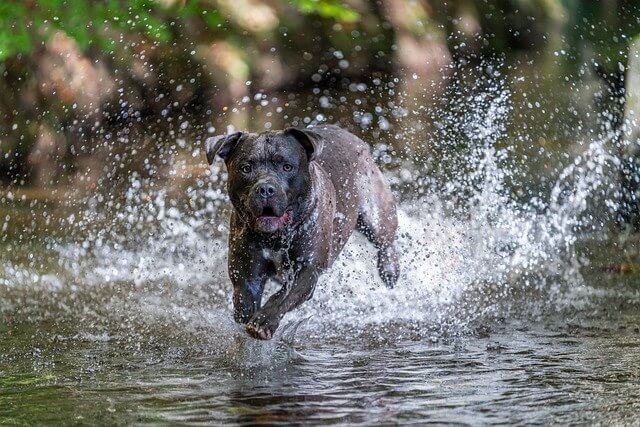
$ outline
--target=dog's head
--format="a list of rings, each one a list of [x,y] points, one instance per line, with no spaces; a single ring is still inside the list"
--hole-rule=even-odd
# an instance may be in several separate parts
[[[208,162],[212,165],[217,155],[225,160],[228,172],[228,190],[231,201],[237,213],[256,231],[263,233],[274,233],[295,222],[305,211],[310,202],[311,180],[309,165],[322,150],[321,137],[312,131],[290,128],[283,131],[256,134],[252,133],[238,132],[229,135],[212,137],[206,140],[206,153]]]

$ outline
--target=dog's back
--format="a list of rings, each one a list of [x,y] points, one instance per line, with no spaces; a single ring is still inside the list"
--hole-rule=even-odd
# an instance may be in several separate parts
[[[358,137],[345,130],[333,125],[321,125],[309,129],[323,137],[324,146],[316,160],[329,177],[335,189],[336,197],[336,213],[333,229],[334,252],[338,254],[355,228],[359,229],[378,247],[388,247],[394,239],[397,222],[395,202],[388,184],[371,156],[369,146]]]

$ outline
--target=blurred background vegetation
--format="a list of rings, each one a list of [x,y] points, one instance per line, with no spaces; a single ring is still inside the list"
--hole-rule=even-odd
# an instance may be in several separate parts
[[[640,32],[638,7],[634,1],[616,0],[589,1],[573,0],[378,0],[6,0],[0,4],[0,180],[11,186],[57,186],[72,179],[93,187],[107,171],[103,166],[106,157],[124,158],[123,152],[143,163],[164,144],[174,144],[178,135],[211,132],[215,118],[243,99],[254,100],[256,94],[300,91],[312,88],[345,88],[354,82],[389,81],[398,75],[401,81],[424,81],[440,81],[450,65],[498,56],[509,59],[523,51],[544,59],[558,57],[568,67],[586,63],[610,89],[607,99],[622,105],[625,69],[631,40]]]

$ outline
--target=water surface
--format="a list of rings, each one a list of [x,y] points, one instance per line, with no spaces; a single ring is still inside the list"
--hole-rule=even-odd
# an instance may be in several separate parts
[[[640,339],[637,235],[614,227],[617,151],[617,136],[591,115],[595,108],[563,84],[559,68],[537,77],[526,61],[518,65],[486,64],[451,83],[446,91],[417,98],[398,89],[403,79],[327,91],[255,97],[191,133],[177,136],[175,145],[142,171],[131,171],[123,182],[85,191],[73,187],[42,192],[9,187],[1,194],[0,325],[0,424],[51,424],[208,423],[282,424],[287,423],[384,424],[428,422],[472,424],[505,423],[637,423],[640,398]],[[300,124],[328,121],[339,122],[368,139],[399,200],[402,275],[395,290],[384,289],[376,275],[372,250],[363,238],[355,235],[332,269],[323,276],[312,301],[287,317],[274,340],[265,343],[252,340],[231,320],[230,291],[225,267],[228,205],[222,184],[225,178],[222,164],[206,170],[201,145],[203,135],[230,124],[254,129],[277,128],[294,121]],[[595,92],[599,83],[587,76],[581,83],[581,90]]]

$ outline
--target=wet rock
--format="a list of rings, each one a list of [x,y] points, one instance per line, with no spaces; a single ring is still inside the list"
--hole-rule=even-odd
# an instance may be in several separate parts
[[[395,56],[400,69],[404,71],[407,75],[432,79],[439,76],[442,70],[451,63],[452,58],[446,44],[444,31],[431,19],[428,2],[407,2],[403,0],[384,0],[384,6],[387,17],[393,28],[396,37],[395,48]]]
[[[39,186],[49,186],[53,184],[60,171],[62,164],[61,160],[64,156],[66,152],[66,146],[65,139],[56,134],[51,128],[45,125],[41,125],[37,139],[27,159],[27,162],[32,172],[33,182]]]
[[[486,349],[488,352],[501,353],[508,348],[502,345],[498,342],[488,343]]]
[[[490,326],[488,325],[479,325],[475,330],[475,335],[479,338],[489,338],[491,334],[492,331]]]
[[[260,56],[256,64],[256,71],[259,77],[257,82],[258,86],[261,90],[272,91],[285,87],[289,83],[295,78],[295,72],[288,66],[285,63],[279,55],[271,54],[265,54]]]
[[[279,21],[275,11],[271,6],[263,2],[252,0],[219,0],[217,3],[231,19],[241,27],[249,31],[257,33],[262,33],[273,30],[278,25]]]
[[[106,69],[100,62],[93,62],[81,52],[77,43],[63,32],[59,31],[52,36],[38,60],[38,76],[39,88],[42,96],[48,99],[57,101],[70,107],[82,115],[92,115],[97,112],[105,101],[113,96],[116,88],[115,83]]]
[[[198,60],[205,64],[208,77],[210,78],[216,93],[210,95],[210,99],[215,100],[218,105],[228,104],[232,99],[239,99],[248,94],[248,87],[246,83],[249,78],[250,68],[242,52],[227,42],[217,42],[210,45],[201,45],[196,48],[196,56]]]
[[[475,2],[468,0],[460,0],[455,7],[455,17],[452,21],[451,43],[453,43],[454,55],[459,56],[465,54],[467,55],[479,52],[482,46],[479,36],[482,34],[482,30],[479,18],[480,12]]]

